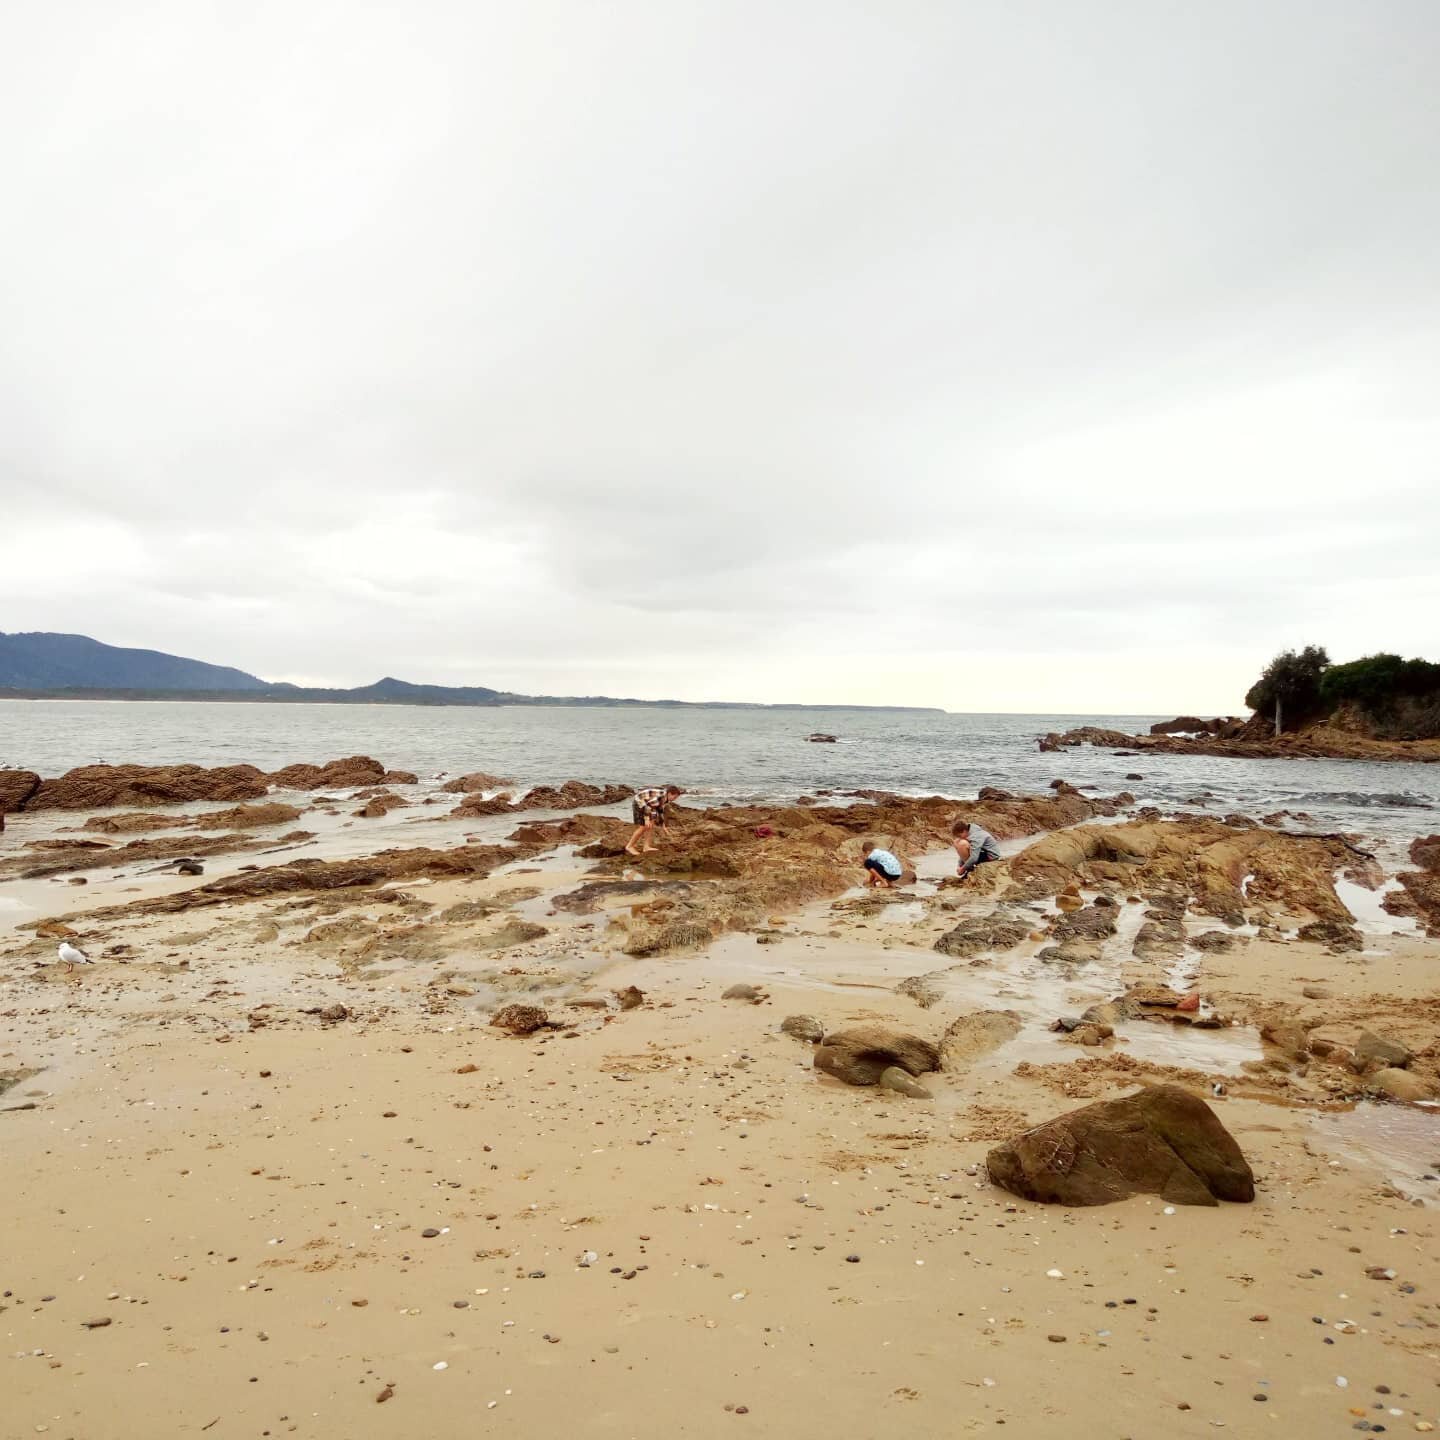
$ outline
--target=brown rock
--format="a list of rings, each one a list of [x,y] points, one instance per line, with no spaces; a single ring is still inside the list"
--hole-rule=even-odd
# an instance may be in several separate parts
[[[759,1004],[764,998],[764,992],[752,984],[738,983],[730,986],[722,993],[722,999],[729,1000],[741,1000]]]
[[[488,790],[498,790],[513,782],[486,772],[476,771],[450,780],[441,787],[442,791],[450,793],[465,794]]]
[[[1406,1103],[1415,1103],[1434,1100],[1437,1092],[1435,1085],[1405,1069],[1395,1068],[1383,1068],[1370,1075],[1366,1082],[1367,1088],[1375,1092]]]
[[[389,770],[384,773],[380,782],[386,785],[412,785],[418,783],[418,776],[413,772],[401,770]]]
[[[783,1034],[809,1043],[818,1044],[824,1039],[824,1029],[822,1024],[816,1017],[808,1015],[790,1015],[781,1022],[780,1029]]]
[[[98,809],[119,806],[139,807],[197,801],[237,801],[262,798],[268,791],[267,777],[254,766],[240,765],[208,769],[195,765],[162,766],[96,765],[74,768],[56,779],[44,780],[26,804],[26,810],[61,809],[65,810]]]
[[[306,790],[323,789],[352,789],[382,783],[386,772],[381,763],[367,756],[354,756],[329,762],[322,766],[301,763],[288,766],[269,775],[269,782],[277,788]]]
[[[910,1075],[919,1075],[939,1068],[939,1053],[934,1045],[917,1037],[872,1024],[828,1033],[815,1053],[814,1065],[848,1084],[860,1086],[876,1085],[885,1070],[894,1065]]]
[[[966,958],[970,958],[992,950],[1008,950],[1026,939],[1034,922],[1034,918],[1001,906],[986,916],[966,918],[938,939],[933,948],[943,954]]]
[[[1409,848],[1409,856],[1412,862],[1424,870],[1440,870],[1440,835],[1433,834],[1428,836],[1415,838]],[[0,783],[3,783],[5,772],[0,772]],[[4,804],[3,797],[0,797],[0,807]]]
[[[1138,1193],[1155,1193],[1171,1203],[1214,1205],[1219,1199],[1246,1202],[1254,1199],[1253,1173],[1234,1140],[1205,1102],[1175,1085],[1147,1087],[1132,1095],[1091,1105],[1047,1122],[990,1151],[986,1163],[991,1182],[1026,1199],[1071,1205],[1101,1205]]]
[[[361,818],[381,818],[391,810],[408,806],[410,802],[399,796],[387,791],[373,796],[361,807],[351,813]]]
[[[202,815],[194,820],[195,828],[205,830],[227,830],[266,827],[290,823],[299,818],[303,812],[298,807],[277,802],[270,802],[265,804],[235,807]]]
[[[882,1071],[877,1082],[878,1087],[915,1099],[933,1099],[931,1092],[921,1085],[905,1070],[897,1066],[890,1066]]]
[[[1370,1069],[1405,1068],[1413,1058],[1413,1053],[1403,1044],[1392,1039],[1378,1036],[1367,1030],[1361,1032],[1354,1047],[1356,1058],[1362,1067]]]
[[[961,1070],[969,1067],[978,1059],[1012,1040],[1022,1028],[1022,1019],[1018,1013],[1011,1011],[983,1011],[959,1017],[947,1027],[939,1045],[940,1068],[947,1071]]]
[[[642,1006],[645,1001],[645,993],[636,986],[632,985],[613,992],[621,1010],[626,1011]]]
[[[87,831],[110,834],[122,834],[170,828],[183,828],[191,825],[194,817],[186,815],[170,815],[152,812],[138,811],[92,817],[86,820],[82,828]]]
[[[519,1004],[511,1004],[503,1007],[493,1015],[490,1022],[492,1026],[502,1029],[513,1035],[527,1035],[551,1024],[546,1011],[538,1006]]]
[[[0,817],[7,812],[16,812],[24,808],[42,784],[41,777],[33,771],[14,769],[0,769]]]

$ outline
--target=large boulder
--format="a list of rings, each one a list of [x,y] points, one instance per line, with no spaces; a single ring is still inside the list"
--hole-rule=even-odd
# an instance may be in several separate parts
[[[1130,1096],[1099,1102],[1050,1120],[991,1150],[986,1162],[990,1180],[1000,1187],[1026,1199],[1077,1206],[1103,1204],[1148,1192],[1176,1204],[1216,1205],[1220,1199],[1246,1203],[1254,1199],[1254,1176],[1237,1143],[1205,1102],[1175,1085],[1147,1087]]]
[[[914,1077],[938,1069],[940,1060],[938,1049],[928,1041],[878,1025],[865,1025],[826,1034],[814,1056],[814,1066],[851,1085],[876,1086],[883,1072],[894,1065]]]
[[[960,1017],[947,1026],[939,1046],[941,1069],[951,1071],[967,1068],[978,1059],[1012,1040],[1022,1029],[1022,1018],[1015,1011],[983,1011]]]
[[[1432,835],[1415,838],[1409,848],[1409,856],[1412,862],[1424,870],[1440,870],[1440,835]],[[3,783],[5,772],[0,772],[0,783]],[[3,806],[3,798],[0,798],[0,806]]]

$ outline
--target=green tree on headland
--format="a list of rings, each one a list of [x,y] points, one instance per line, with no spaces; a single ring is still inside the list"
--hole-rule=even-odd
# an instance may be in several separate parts
[[[1277,734],[1284,727],[1296,728],[1321,713],[1324,708],[1321,687],[1322,678],[1331,663],[1324,647],[1307,646],[1301,651],[1287,650],[1275,656],[1245,696],[1245,704],[1257,713],[1274,716]]]
[[[1390,653],[1380,653],[1332,666],[1324,647],[1309,646],[1298,653],[1292,650],[1276,655],[1245,697],[1246,705],[1274,723],[1277,729],[1295,729],[1322,717],[1332,717],[1343,708],[1349,712],[1349,722],[1379,738],[1417,739],[1440,736],[1440,664]]]

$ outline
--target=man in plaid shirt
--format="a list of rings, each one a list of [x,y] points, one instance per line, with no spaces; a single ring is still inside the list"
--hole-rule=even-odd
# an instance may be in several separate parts
[[[669,806],[682,792],[681,787],[672,785],[642,789],[635,793],[632,804],[632,820],[636,828],[625,848],[628,854],[636,855],[653,852],[657,848],[653,842],[655,826],[668,830],[667,811]],[[636,843],[643,835],[646,839],[642,850],[636,850]]]

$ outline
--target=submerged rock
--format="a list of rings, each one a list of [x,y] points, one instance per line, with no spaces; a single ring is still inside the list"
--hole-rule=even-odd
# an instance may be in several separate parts
[[[991,1150],[986,1161],[989,1177],[996,1185],[1026,1199],[1077,1206],[1109,1203],[1137,1193],[1153,1193],[1175,1204],[1215,1205],[1220,1199],[1245,1203],[1254,1199],[1254,1176],[1237,1143],[1205,1102],[1175,1085],[1147,1087],[1130,1096],[1094,1104],[1051,1120]]]
[[[939,1052],[930,1042],[880,1025],[865,1025],[826,1034],[815,1053],[814,1066],[851,1085],[868,1086],[877,1084],[884,1071],[893,1066],[915,1076],[936,1070],[940,1062]]]

